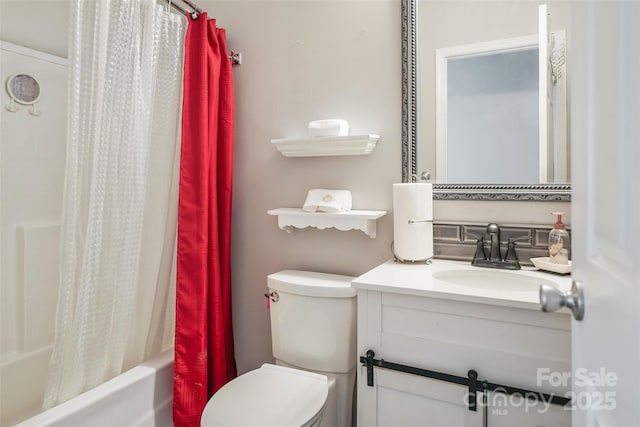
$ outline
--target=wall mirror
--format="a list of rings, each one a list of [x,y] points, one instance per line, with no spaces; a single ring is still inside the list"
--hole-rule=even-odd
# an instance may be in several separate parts
[[[565,35],[570,26],[570,2],[555,3],[550,11],[540,2],[504,2],[500,1],[446,2],[423,0],[402,0],[403,84],[403,182],[415,181],[423,171],[431,172],[435,199],[570,201],[570,146],[567,125],[566,85],[567,79],[566,63],[567,43]]]

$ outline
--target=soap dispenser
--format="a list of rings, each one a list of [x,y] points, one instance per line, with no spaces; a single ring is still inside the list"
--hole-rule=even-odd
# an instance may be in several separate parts
[[[557,264],[566,265],[569,263],[570,236],[565,227],[565,225],[562,221],[562,215],[565,213],[559,212],[553,212],[552,215],[557,215],[557,220],[549,234],[548,246],[549,248],[549,262]]]

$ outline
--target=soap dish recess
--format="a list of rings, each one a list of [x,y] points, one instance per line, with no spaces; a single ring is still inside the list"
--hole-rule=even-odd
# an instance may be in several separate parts
[[[572,268],[572,262],[573,261],[569,260],[567,265],[558,264],[549,262],[549,257],[540,257],[536,258],[531,258],[530,261],[539,269],[556,273],[563,274],[567,274],[571,272]]]

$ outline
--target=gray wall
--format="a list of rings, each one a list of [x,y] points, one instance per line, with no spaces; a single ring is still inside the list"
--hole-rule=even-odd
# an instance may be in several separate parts
[[[308,188],[349,189],[353,194],[353,209],[392,210],[392,183],[400,181],[401,89],[400,0],[380,1],[249,1],[200,2],[228,32],[228,46],[243,53],[243,65],[234,68],[236,104],[236,147],[233,238],[234,323],[237,361],[241,373],[271,359],[269,315],[263,294],[266,290],[266,275],[284,269],[302,269],[351,275],[359,275],[390,257],[392,222],[390,215],[378,220],[378,234],[375,240],[358,231],[342,232],[332,229],[322,231],[310,228],[288,234],[278,229],[276,218],[266,214],[266,210],[281,207],[302,207]],[[344,118],[351,124],[351,134],[377,133],[382,137],[372,155],[328,158],[284,158],[270,142],[272,138],[305,136],[308,121],[326,118]]]
[[[389,245],[392,239],[392,215],[378,221],[378,238],[371,239],[359,231],[340,232],[335,230],[303,229],[289,235],[277,228],[276,219],[265,213],[271,208],[302,206],[308,189],[325,187],[352,190],[355,209],[380,209],[392,211],[391,184],[401,180],[401,85],[400,0],[300,0],[258,1],[198,1],[227,30],[228,46],[243,53],[243,65],[234,68],[236,109],[236,143],[233,233],[233,304],[237,362],[241,373],[272,360],[268,311],[265,304],[266,275],[284,269],[302,269],[357,275],[390,258]],[[1,0],[0,39],[66,56],[68,18],[62,1]],[[304,136],[309,120],[341,117],[349,121],[352,134],[377,133],[383,136],[370,156],[295,159],[282,157],[270,142],[271,138]],[[434,202],[434,218],[438,220],[536,224],[552,224],[551,210],[569,209],[569,204],[496,202],[453,202]],[[45,33],[39,36],[38,27]]]

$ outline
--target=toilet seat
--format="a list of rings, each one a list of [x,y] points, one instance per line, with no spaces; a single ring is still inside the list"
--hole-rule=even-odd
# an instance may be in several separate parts
[[[264,363],[261,368],[245,373],[223,386],[208,402],[201,417],[201,426],[301,426],[312,425],[319,420],[327,400],[328,388],[328,380],[326,376],[291,368]]]

